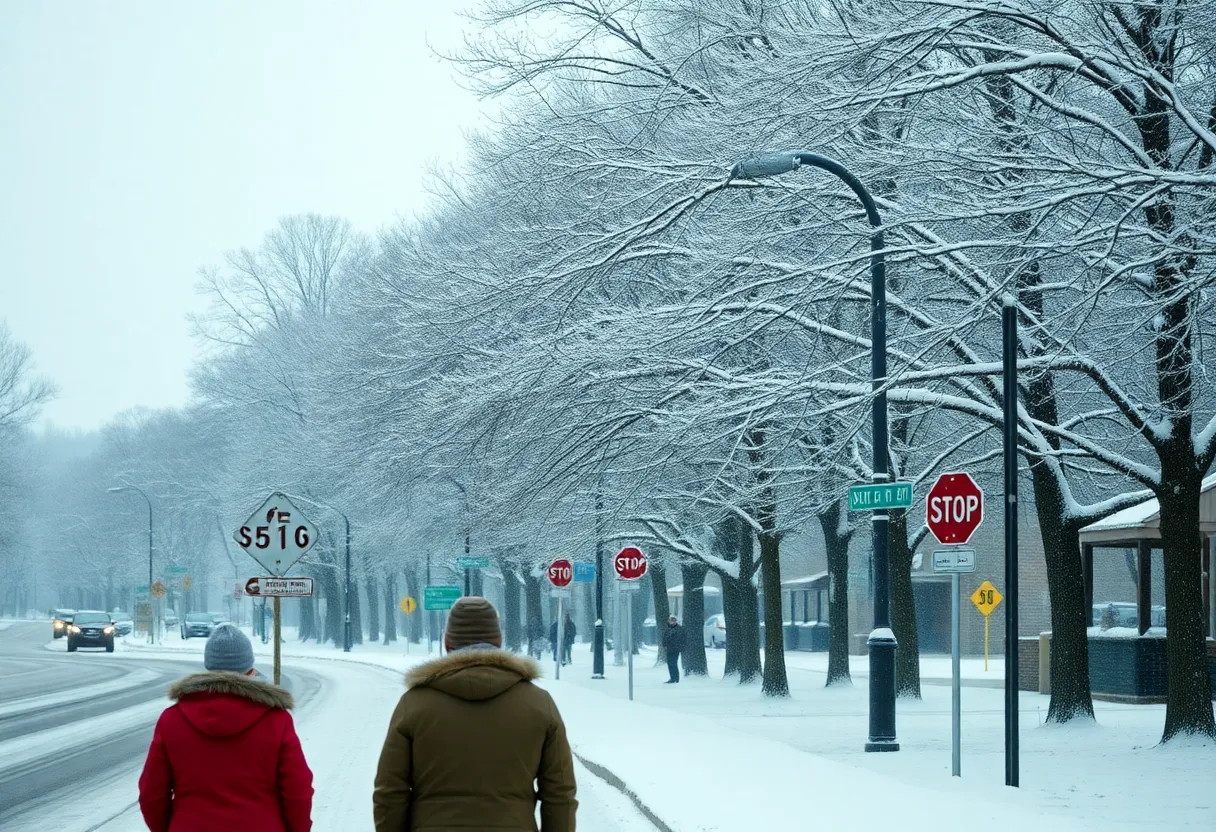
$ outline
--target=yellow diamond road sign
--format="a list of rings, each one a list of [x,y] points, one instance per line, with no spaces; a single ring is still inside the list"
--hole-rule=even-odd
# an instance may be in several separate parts
[[[417,608],[417,602],[412,596],[407,596],[402,598],[400,604],[400,608],[402,612],[408,615],[412,613]]]
[[[990,581],[984,581],[969,598],[976,607],[980,613],[987,617],[991,614],[1004,598]]]

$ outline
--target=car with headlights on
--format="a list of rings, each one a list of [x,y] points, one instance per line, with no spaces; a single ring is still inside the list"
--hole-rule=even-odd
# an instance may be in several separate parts
[[[68,633],[68,628],[72,623],[72,619],[75,611],[70,609],[54,609],[51,614],[53,622],[53,639],[60,639]]]
[[[189,613],[183,619],[180,626],[181,639],[187,640],[193,637],[209,637],[216,625],[212,613]]]
[[[116,629],[109,613],[99,611],[77,611],[67,630],[67,652],[76,652],[79,647],[92,647],[103,648],[108,652],[114,652],[114,648]]]

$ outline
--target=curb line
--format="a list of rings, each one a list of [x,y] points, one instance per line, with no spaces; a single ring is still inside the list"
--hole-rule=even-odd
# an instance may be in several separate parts
[[[619,777],[605,767],[587,758],[576,752],[572,752],[574,757],[593,774],[622,793],[655,827],[660,832],[676,832],[673,828],[660,819]]]

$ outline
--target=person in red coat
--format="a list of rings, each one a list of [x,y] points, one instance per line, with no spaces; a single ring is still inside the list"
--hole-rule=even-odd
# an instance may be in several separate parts
[[[226,623],[216,628],[205,645],[205,672],[187,676],[170,686],[169,697],[177,702],[164,711],[158,721],[139,784],[139,804],[150,832],[308,832],[311,828],[312,778],[289,712],[294,703],[290,692],[255,677],[252,644],[238,628]]]

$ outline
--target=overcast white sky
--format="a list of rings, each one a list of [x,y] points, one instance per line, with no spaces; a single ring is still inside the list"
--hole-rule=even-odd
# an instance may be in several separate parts
[[[0,0],[0,316],[33,350],[39,369],[60,385],[60,397],[46,410],[46,422],[65,428],[91,428],[134,406],[163,407],[186,402],[188,369],[196,352],[186,316],[202,304],[194,289],[198,267],[218,261],[226,250],[256,245],[281,215],[311,211],[344,216],[368,233],[426,206],[421,186],[427,162],[457,162],[463,145],[461,130],[478,122],[479,104],[429,48],[455,45],[464,24],[448,0],[162,2],[158,0],[91,2]]]

